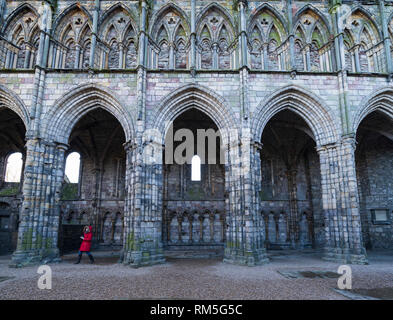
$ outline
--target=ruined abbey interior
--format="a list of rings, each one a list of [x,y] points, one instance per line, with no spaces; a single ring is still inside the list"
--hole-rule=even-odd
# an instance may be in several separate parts
[[[318,1],[286,0],[261,1],[257,0],[124,0],[36,1],[0,0],[0,254],[13,254],[9,265],[16,267],[38,263],[59,261],[62,254],[78,250],[82,226],[93,225],[93,250],[108,249],[121,251],[121,263],[135,267],[165,262],[165,250],[217,250],[223,252],[223,262],[252,266],[267,263],[269,250],[316,250],[326,260],[363,264],[368,262],[367,251],[393,248],[393,56],[393,1],[331,0]],[[198,148],[197,138],[200,130],[214,132],[212,147]],[[189,137],[194,150],[185,153],[183,162],[172,161],[177,151]],[[65,174],[69,166],[73,176]],[[12,175],[11,166],[18,168]]]

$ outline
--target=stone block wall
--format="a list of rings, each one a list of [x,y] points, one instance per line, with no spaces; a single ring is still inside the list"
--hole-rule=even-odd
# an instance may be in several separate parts
[[[392,118],[392,3],[388,1],[338,1],[335,8],[331,1],[241,1],[218,0],[214,2],[198,0],[158,1],[52,1],[7,1],[1,0],[0,104],[19,116],[25,127],[26,148],[16,147],[25,153],[26,165],[22,189],[23,199],[17,249],[14,260],[16,265],[57,258],[57,244],[61,206],[61,190],[64,179],[64,159],[76,147],[70,140],[81,121],[99,109],[105,110],[119,122],[124,135],[122,192],[113,195],[115,165],[112,158],[105,159],[99,191],[91,186],[97,183],[97,162],[84,159],[80,197],[72,205],[80,214],[91,205],[97,235],[101,237],[103,228],[118,230],[117,209],[113,212],[104,208],[123,205],[124,228],[123,237],[113,236],[124,247],[124,263],[136,266],[162,262],[164,201],[179,208],[178,199],[163,198],[164,170],[160,164],[146,165],[141,156],[152,151],[148,147],[163,147],[167,124],[191,107],[205,113],[222,133],[226,160],[246,146],[252,146],[249,154],[238,163],[227,162],[224,169],[223,200],[218,209],[224,211],[227,227],[225,237],[226,261],[250,265],[266,262],[265,245],[267,226],[261,212],[263,206],[272,206],[271,199],[260,201],[259,197],[265,164],[256,149],[261,142],[264,129],[275,115],[284,110],[290,111],[303,119],[318,154],[310,158],[310,187],[313,195],[307,206],[313,206],[315,242],[326,250],[326,257],[353,262],[364,262],[366,258],[361,230],[366,210],[380,200],[364,196],[361,176],[356,175],[354,147],[359,124],[370,114],[377,110]],[[306,170],[300,166],[297,174],[298,210],[294,228],[306,228],[301,219],[306,192]],[[380,174],[379,164],[369,167],[359,163],[358,168],[369,175],[369,181]],[[376,239],[389,237],[388,226],[379,226],[368,234]],[[350,25],[337,25],[339,9],[348,9]],[[115,216],[109,221],[104,218],[108,211]],[[106,136],[104,132],[97,132],[94,137]],[[228,140],[236,129],[236,139]],[[2,150],[10,147],[1,143]],[[386,161],[378,154],[378,161]]]

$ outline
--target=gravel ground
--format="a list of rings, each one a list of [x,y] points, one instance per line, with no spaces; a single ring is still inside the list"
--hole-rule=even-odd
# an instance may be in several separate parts
[[[90,265],[85,255],[80,265],[73,265],[77,254],[64,256],[61,264],[51,264],[53,278],[51,290],[41,290],[37,288],[37,281],[40,276],[37,272],[37,267],[28,267],[20,269],[7,268],[11,256],[0,256],[0,299],[68,299],[72,300],[101,299],[256,299],[349,299],[334,290],[337,286],[337,279],[329,278],[302,278],[288,279],[277,271],[326,271],[337,272],[338,264],[323,261],[318,254],[281,252],[270,252],[270,264],[256,267],[247,267],[225,264],[217,259],[179,259],[169,258],[165,264],[135,269],[117,263],[117,254],[110,252],[95,252],[96,264]],[[369,255],[370,265],[360,266],[352,264],[353,289],[373,289],[380,290],[393,287],[393,252],[374,253]]]

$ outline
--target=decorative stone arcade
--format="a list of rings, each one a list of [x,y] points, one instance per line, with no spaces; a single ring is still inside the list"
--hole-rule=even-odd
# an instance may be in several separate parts
[[[364,242],[380,243],[392,238],[391,193],[388,186],[382,190],[368,185],[362,177],[379,180],[383,175],[378,164],[368,166],[367,159],[376,159],[361,142],[355,159],[356,138],[375,142],[376,135],[367,135],[368,127],[377,127],[380,120],[370,115],[376,110],[393,119],[392,65],[393,11],[390,1],[367,2],[359,6],[356,1],[270,1],[220,0],[209,2],[196,0],[156,1],[81,1],[75,5],[63,0],[28,1],[0,0],[0,107],[9,108],[20,117],[26,128],[23,186],[19,194],[20,218],[17,246],[10,265],[18,266],[59,260],[58,243],[62,186],[64,182],[64,156],[75,148],[70,135],[79,120],[91,111],[100,108],[110,113],[120,124],[124,133],[124,151],[119,149],[117,170],[121,176],[115,194],[122,195],[117,205],[125,208],[114,213],[124,218],[123,238],[113,234],[122,219],[105,222],[110,236],[96,236],[109,244],[115,238],[122,247],[122,264],[138,267],[164,262],[164,248],[176,244],[214,243],[224,247],[224,262],[252,266],[268,262],[266,250],[276,247],[290,247],[313,246],[324,249],[324,259],[349,263],[367,263]],[[183,197],[171,194],[178,168],[168,168],[162,163],[168,126],[192,110],[209,118],[209,125],[220,132],[225,165],[209,170],[217,183],[208,185],[209,194],[199,197],[199,212],[194,211],[186,180],[182,186]],[[281,111],[297,114],[282,125],[289,127],[292,133],[300,123],[309,161],[287,163],[284,180],[288,182],[288,220],[279,212],[272,213],[267,202],[278,200],[267,197],[266,163],[276,155],[269,147],[269,126],[276,121],[287,121],[280,118]],[[377,235],[378,222],[361,227],[369,214],[381,216],[384,211],[386,217],[382,235]],[[338,23],[343,6],[348,6],[348,26]],[[282,238],[275,236],[285,228],[290,229]],[[390,130],[384,129],[380,135],[391,137]],[[308,179],[314,172],[320,181]],[[106,215],[97,208],[92,210],[98,215]],[[177,173],[189,175],[185,167]],[[102,199],[97,193],[94,198],[98,204]],[[378,153],[379,164],[385,157]],[[304,235],[308,225],[311,231]]]

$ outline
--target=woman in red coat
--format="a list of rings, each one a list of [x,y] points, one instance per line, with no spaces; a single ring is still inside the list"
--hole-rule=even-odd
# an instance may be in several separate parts
[[[90,263],[94,263],[94,259],[91,253],[90,253],[92,237],[92,226],[85,226],[83,230],[84,235],[80,237],[83,240],[79,250],[78,259],[76,263],[75,261],[75,264],[79,264],[81,260],[82,254],[84,252],[86,252],[89,257],[90,261]]]

